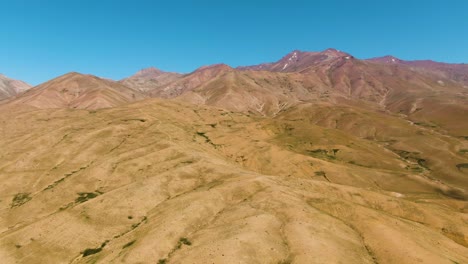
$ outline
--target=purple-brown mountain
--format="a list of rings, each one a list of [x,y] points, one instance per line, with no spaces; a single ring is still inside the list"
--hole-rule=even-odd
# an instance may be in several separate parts
[[[22,81],[11,79],[1,74],[0,75],[0,101],[17,95],[31,88],[31,85],[28,84]]]
[[[131,89],[126,86],[114,81],[105,79],[90,75],[73,72],[61,76],[42,84],[32,88],[15,98],[10,104],[19,105],[27,105],[42,109],[51,108],[67,108],[90,109],[110,108],[148,98],[139,91]]]
[[[405,61],[392,56],[386,56],[382,57],[374,58],[367,60],[369,61],[391,65],[407,66],[414,70],[429,74],[433,74],[442,77],[440,78],[450,79],[461,83],[468,86],[468,64],[452,64],[437,62],[429,60]]]
[[[166,72],[153,68],[144,69],[134,75],[119,82],[121,86],[125,86],[134,90],[136,95],[141,93],[150,97],[175,98],[197,104],[211,105],[231,110],[273,116],[284,110],[304,103],[325,102],[336,104],[359,105],[406,115],[414,122],[439,127],[460,136],[466,134],[467,124],[456,121],[466,116],[468,110],[466,81],[468,74],[467,65],[439,63],[430,61],[404,61],[390,56],[365,60],[358,59],[347,53],[333,49],[328,49],[321,52],[313,52],[293,51],[276,62],[267,63],[251,66],[232,68],[224,64],[205,66],[185,75],[176,73]],[[79,104],[103,107],[109,107],[135,101],[131,98],[111,102],[107,99],[98,99],[100,93],[92,97],[93,102],[87,102],[83,96],[72,106],[80,108]],[[74,86],[78,85],[81,93],[86,93],[87,89],[95,89],[90,84],[96,81],[77,81]],[[113,97],[127,98],[129,93],[119,96],[119,89],[113,89],[117,93]],[[47,105],[51,102],[36,102],[37,105]],[[118,86],[116,82],[110,86]],[[45,101],[52,99],[44,97]],[[136,99],[145,97],[137,96]]]
[[[128,78],[122,80],[119,82],[133,89],[138,90],[142,92],[148,93],[156,89],[156,90],[160,87],[179,79],[183,76],[182,74],[167,72],[162,71],[153,67],[152,67],[141,70],[134,75]]]
[[[288,54],[278,61],[271,63],[267,63],[251,66],[238,67],[238,69],[245,70],[258,70],[280,72],[300,72],[307,69],[318,66],[331,63],[337,59],[342,60],[342,59],[349,60],[354,58],[351,55],[335,49],[328,49],[321,52],[305,52],[296,50]]]
[[[197,263],[399,263],[468,263],[468,89],[466,85],[466,65],[424,61],[410,62],[390,57],[362,60],[344,52],[330,49],[320,52],[293,51],[275,62],[236,68],[223,64],[207,65],[187,74],[168,73],[149,67],[119,82],[77,73],[66,74],[23,92],[9,82],[9,98],[0,105],[0,263]]]

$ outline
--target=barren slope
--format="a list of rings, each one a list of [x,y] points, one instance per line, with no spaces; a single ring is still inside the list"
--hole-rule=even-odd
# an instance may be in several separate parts
[[[407,61],[396,58],[392,56],[385,56],[383,57],[373,58],[368,60],[371,61],[386,64],[400,65],[404,65],[418,71],[439,76],[440,77],[446,79],[450,79],[461,83],[468,86],[468,64],[453,64],[431,61],[433,60],[427,60]]]
[[[158,89],[154,89],[148,93],[153,97],[164,98],[173,98],[179,96],[196,88],[205,83],[209,82],[226,73],[235,70],[227,65],[223,64],[218,64],[214,65],[206,66],[201,67],[193,72],[184,76],[181,78],[174,81],[163,86]]]
[[[387,57],[371,60],[359,60],[348,54],[331,49],[321,52],[306,52],[294,51],[287,55],[277,62],[239,68],[243,70],[261,72],[265,70],[276,72],[287,72],[287,78],[298,80],[292,73],[303,75],[302,80],[307,80],[307,87],[321,88],[320,98],[342,103],[357,105],[367,105],[373,108],[379,108],[403,115],[415,123],[422,124],[443,133],[461,137],[466,136],[468,129],[468,122],[459,122],[468,116],[468,89],[463,83],[463,73],[465,65],[444,64],[416,62],[404,62],[392,57]],[[455,73],[451,74],[440,73],[444,69],[453,69]]]
[[[292,108],[273,118],[256,117],[205,106],[195,106],[173,101],[153,99],[121,107],[94,111],[63,109],[34,110],[12,105],[0,106],[0,179],[3,183],[0,187],[0,258],[5,263],[297,263],[468,263],[468,229],[466,168],[460,168],[460,175],[453,170],[437,177],[423,168],[417,168],[417,158],[426,158],[424,141],[436,142],[441,153],[452,156],[463,163],[468,163],[466,153],[458,150],[468,149],[466,140],[449,137],[403,122],[400,118],[347,107],[336,110],[328,104]],[[438,165],[428,158],[428,170],[436,169]],[[440,166],[453,166],[443,159]],[[395,152],[397,148],[408,152]]]
[[[76,73],[69,73],[44,83],[29,90],[10,103],[20,105],[28,105],[40,108],[66,108],[95,109],[113,107],[146,98],[147,97],[140,92],[129,88],[116,82],[96,77],[91,75],[87,75]]]
[[[441,75],[433,71],[412,67],[392,57],[370,60],[359,60],[349,54],[332,49],[320,52],[308,52],[294,51],[276,62],[234,69],[224,64],[220,64],[202,67],[189,74],[181,76],[162,72],[155,69],[147,69],[124,81],[152,97],[167,98],[175,98],[196,104],[203,104],[246,113],[274,116],[287,109],[306,103],[324,102],[339,105],[357,106],[372,111],[388,111],[399,115],[402,119],[441,133],[464,138],[468,129],[468,122],[459,122],[468,116],[468,89],[451,75]]]
[[[155,68],[151,67],[151,68],[144,69],[138,72],[132,76],[122,80],[119,82],[126,86],[131,88],[135,90],[138,90],[144,93],[154,93],[160,88],[167,84],[180,79],[183,75],[178,73],[166,72],[159,70]]]
[[[10,98],[19,94],[31,88],[31,85],[28,84],[22,81],[16,80],[11,79],[1,74],[0,75],[0,101]]]

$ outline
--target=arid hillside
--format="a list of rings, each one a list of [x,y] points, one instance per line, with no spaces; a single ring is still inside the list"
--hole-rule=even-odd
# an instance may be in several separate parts
[[[31,88],[31,85],[28,84],[22,81],[16,80],[11,79],[1,74],[0,75],[0,101],[10,98],[19,94]]]
[[[119,82],[77,73],[66,74],[3,101],[0,105],[0,263],[269,263],[276,264],[299,263],[468,263],[468,91],[463,80],[464,65],[405,62],[391,56],[363,61],[341,51],[329,49],[321,52],[292,52],[276,62],[237,68],[222,64],[201,67],[191,73],[182,75],[149,68]]]
[[[151,99],[119,107],[98,110],[62,109],[39,109],[17,104],[0,106],[0,181],[0,256],[4,263],[419,263],[468,263],[467,141],[406,121],[397,115],[345,105],[339,107],[331,103],[301,104],[271,117],[235,112],[209,106],[190,104],[172,100]]]
[[[446,79],[451,79],[458,82],[468,86],[468,64],[465,63],[461,64],[453,64],[437,62],[430,60],[408,61],[403,60],[396,58],[392,56],[385,56],[383,57],[374,58],[367,60],[370,61],[386,64],[400,65],[404,65],[418,71],[436,75]]]
[[[100,78],[95,76],[76,73],[68,73],[33,88],[13,100],[10,104],[19,105],[27,105],[42,109],[51,108],[68,108],[91,109],[96,109],[113,107],[144,99],[146,96],[139,91],[131,89],[123,85],[113,81]]]
[[[137,73],[130,77],[124,79],[120,81],[122,84],[135,90],[138,90],[144,93],[155,93],[158,89],[167,84],[179,79],[184,75],[181,74],[161,71],[153,67],[150,67],[137,72]]]
[[[442,133],[458,137],[466,137],[468,129],[468,122],[461,122],[468,114],[468,91],[463,81],[464,74],[468,74],[463,64],[425,63],[418,61],[402,61],[392,57],[385,57],[367,60],[360,60],[347,53],[333,49],[328,49],[321,52],[309,52],[293,51],[276,62],[244,67],[232,68],[227,65],[221,64],[202,67],[189,74],[183,75],[164,72],[150,67],[121,82],[151,97],[164,98],[173,98],[199,105],[210,105],[237,112],[250,113],[255,115],[274,116],[283,111],[304,104],[323,102],[338,105],[358,106],[371,111],[384,111],[399,115],[410,122]]]

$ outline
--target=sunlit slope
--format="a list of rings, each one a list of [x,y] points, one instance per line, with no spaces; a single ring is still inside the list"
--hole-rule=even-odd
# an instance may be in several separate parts
[[[14,99],[10,104],[21,105],[27,105],[42,109],[51,108],[67,108],[90,109],[98,109],[118,106],[126,104],[146,98],[141,92],[127,87],[119,83],[94,76],[77,73],[68,73],[33,88]]]
[[[37,110],[23,107],[2,106],[0,120],[0,256],[4,263],[118,263],[169,263],[334,263],[463,263],[468,262],[466,183],[461,173],[436,177],[423,169],[408,169],[411,158],[406,159],[395,153],[394,148],[412,147],[423,153],[423,145],[407,142],[436,140],[439,146],[445,137],[409,124],[398,119],[345,108],[331,112],[328,105],[293,109],[271,119],[203,106],[199,107],[178,102],[153,99],[121,107],[94,111],[62,109]],[[468,163],[465,155],[453,153],[466,147],[464,141],[448,137],[440,151],[453,155],[463,163]],[[376,132],[365,134],[373,124]],[[331,119],[339,120],[335,127]]]
[[[31,88],[31,85],[19,80],[15,80],[7,77],[1,74],[0,75],[0,101],[8,99],[17,95]]]
[[[413,173],[442,181],[457,186],[468,186],[467,172],[462,164],[466,163],[468,143],[465,138],[454,137],[448,136],[422,124],[413,122],[403,116],[393,114],[386,112],[378,112],[354,106],[325,104],[305,104],[289,109],[276,118],[294,128],[289,134],[303,140],[313,139],[309,127],[314,126],[336,129],[351,137],[362,139],[368,144],[376,144],[398,158],[401,163],[397,166],[404,167],[406,173]],[[355,156],[348,157],[350,163],[367,167],[376,168],[391,161],[392,159],[378,156],[370,150],[366,151],[359,151]],[[346,147],[343,151],[337,151],[335,156],[345,158]],[[347,144],[352,145],[358,142],[355,138],[355,143],[348,140]],[[331,137],[323,136],[321,140],[326,140]],[[362,161],[351,159],[363,157]],[[293,132],[302,127],[302,132]],[[301,144],[300,148],[304,149],[305,144]]]
[[[142,92],[146,94],[155,93],[162,87],[167,84],[182,78],[181,74],[169,72],[165,72],[157,69],[153,67],[149,67],[151,68],[142,69],[132,76],[131,76],[120,81],[123,85]]]

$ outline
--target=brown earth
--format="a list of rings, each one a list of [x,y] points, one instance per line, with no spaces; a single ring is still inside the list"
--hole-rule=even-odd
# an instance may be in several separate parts
[[[292,52],[277,62],[235,69],[223,64],[202,67],[185,76],[149,68],[119,83],[73,72],[36,87],[0,106],[0,260],[4,263],[374,263],[468,263],[468,92],[460,78],[408,64],[390,57],[378,60],[359,60],[344,52],[331,49],[321,52]]]
[[[285,111],[273,118],[245,114],[204,106],[198,106],[170,100],[152,99],[125,106],[94,111],[73,109],[37,109],[11,105],[2,106],[0,148],[0,258],[5,263],[333,263],[468,263],[467,185],[465,168],[457,169],[455,163],[468,163],[466,153],[459,150],[468,149],[466,140],[448,136],[409,123],[395,116],[347,106],[337,107],[327,103],[303,105]]]
[[[21,105],[27,105],[42,109],[51,108],[68,108],[91,109],[96,109],[113,107],[144,99],[146,96],[140,92],[129,88],[123,85],[113,81],[104,79],[90,75],[86,75],[78,73],[68,73],[33,88],[22,94],[13,100],[10,104]]]
[[[13,97],[31,88],[31,85],[28,84],[22,81],[12,79],[0,74],[0,101]]]
[[[153,67],[152,67],[141,70],[132,76],[124,79],[119,82],[122,84],[135,90],[138,90],[144,93],[153,93],[160,88],[165,85],[181,78],[183,75],[178,73],[166,72],[159,70]]]

